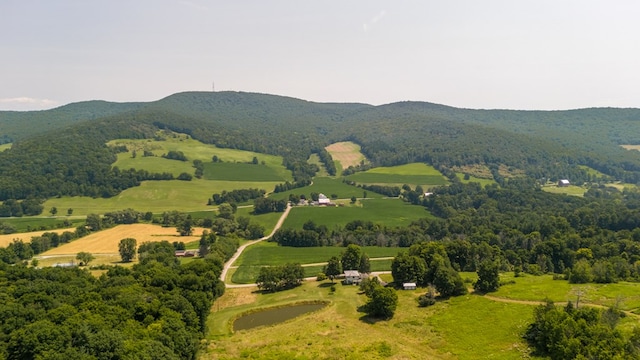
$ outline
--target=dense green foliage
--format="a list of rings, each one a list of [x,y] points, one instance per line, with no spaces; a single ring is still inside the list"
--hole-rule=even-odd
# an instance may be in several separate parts
[[[262,267],[256,281],[258,288],[266,292],[274,292],[289,289],[300,285],[304,279],[304,271],[301,265],[288,263],[280,266]]]
[[[220,193],[213,194],[212,198],[209,201],[210,204],[214,204],[219,205],[223,203],[240,203],[259,198],[264,196],[266,190],[258,189],[240,189],[236,190],[228,191],[223,191]]]
[[[369,316],[386,319],[392,318],[397,307],[398,301],[398,296],[396,292],[393,288],[379,286],[375,286],[368,296],[369,298],[368,302],[364,305],[363,309]]]
[[[17,117],[40,122],[47,117],[50,123],[47,134],[36,135],[43,129],[23,126],[6,140],[14,141],[12,148],[0,154],[0,200],[50,197],[60,195],[111,196],[144,180],[169,178],[167,175],[111,168],[117,148],[109,149],[104,144],[109,140],[119,138],[153,138],[158,128],[187,134],[197,140],[222,147],[241,149],[283,156],[285,166],[291,171],[295,182],[306,182],[319,169],[306,161],[310,154],[317,153],[329,171],[333,162],[321,150],[334,141],[349,140],[358,143],[373,166],[388,166],[425,161],[447,175],[454,166],[475,165],[487,166],[498,183],[504,182],[504,176],[498,170],[501,165],[536,179],[569,178],[575,185],[600,178],[579,165],[586,165],[610,177],[632,183],[640,182],[640,154],[620,148],[619,144],[635,144],[640,136],[640,111],[633,109],[591,109],[549,112],[465,110],[426,103],[405,102],[375,107],[361,104],[321,104],[268,95],[227,92],[215,93],[180,93],[149,104],[121,104],[89,103],[73,104],[63,108],[35,113],[0,112],[0,126],[20,127]],[[92,114],[86,113],[95,104]]]
[[[35,269],[22,266],[0,266],[0,285],[2,297],[0,316],[3,325],[0,331],[0,357],[8,359],[59,358],[80,359],[130,358],[143,359],[195,359],[200,340],[206,331],[205,324],[212,301],[223,293],[225,286],[218,280],[222,260],[216,257],[199,260],[182,265],[173,257],[173,245],[166,243],[156,243],[154,252],[148,251],[141,262],[130,269],[115,266],[98,278],[83,270],[56,268]]]
[[[540,355],[544,355],[554,359],[640,359],[640,328],[635,328],[630,337],[616,328],[618,321],[624,314],[613,308],[602,311],[598,309],[586,307],[575,308],[570,302],[565,308],[556,307],[551,301],[546,304],[538,306],[534,312],[534,321],[527,329],[524,337]]]

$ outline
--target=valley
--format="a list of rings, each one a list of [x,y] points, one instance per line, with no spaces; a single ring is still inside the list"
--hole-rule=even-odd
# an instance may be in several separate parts
[[[364,104],[322,104],[268,95],[235,92],[176,94],[144,105],[99,105],[89,117],[81,115],[92,103],[68,104],[64,112],[0,114],[0,127],[9,141],[0,150],[0,285],[7,294],[2,314],[29,308],[40,319],[21,328],[18,321],[3,333],[5,345],[0,346],[0,356],[16,358],[18,350],[27,348],[18,340],[52,324],[72,334],[51,340],[51,344],[67,344],[72,358],[74,351],[95,353],[100,346],[96,339],[80,351],[63,340],[77,335],[71,329],[84,319],[60,316],[62,306],[98,314],[92,338],[120,325],[136,336],[138,347],[157,346],[167,353],[167,358],[232,359],[243,358],[386,359],[546,358],[527,335],[548,300],[562,311],[569,301],[594,319],[603,343],[585,343],[583,348],[593,352],[606,347],[622,356],[635,356],[639,348],[619,346],[610,339],[623,339],[633,345],[639,335],[640,298],[636,295],[640,283],[640,153],[621,148],[640,136],[640,109],[580,109],[566,113],[458,109],[429,103],[401,102],[376,107]],[[284,322],[260,328],[232,331],[233,320],[245,313],[315,301],[327,306]],[[372,300],[365,287],[342,284],[344,270],[359,269],[389,286],[372,285],[374,289],[390,289],[397,299],[391,316],[376,316],[369,313]],[[135,239],[139,250],[130,262],[122,257],[122,239]],[[19,122],[32,116],[35,124],[48,117],[47,132],[26,130]],[[36,296],[21,296],[26,278],[37,279]],[[124,354],[125,335],[112,334],[114,352]],[[198,250],[204,256],[176,257],[175,251]],[[94,254],[89,264],[79,266],[79,252]],[[125,324],[102,310],[117,313],[132,320]],[[238,247],[248,245],[227,269]],[[414,283],[417,289],[403,290],[403,284]],[[271,281],[284,289],[267,290]],[[59,268],[54,265],[73,263],[73,268]],[[167,339],[187,339],[182,345]]]

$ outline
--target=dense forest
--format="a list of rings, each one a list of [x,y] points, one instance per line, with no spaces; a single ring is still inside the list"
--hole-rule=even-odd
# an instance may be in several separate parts
[[[214,244],[210,246],[211,254],[203,259],[182,264],[174,257],[174,245],[164,242],[142,244],[138,250],[140,261],[133,268],[111,267],[98,278],[87,270],[76,268],[50,268],[38,269],[20,264],[12,266],[0,261],[0,284],[1,292],[0,317],[2,321],[0,332],[0,357],[6,359],[122,359],[195,359],[201,339],[206,331],[206,320],[214,300],[224,292],[224,284],[218,279],[225,259]]]
[[[631,183],[640,183],[640,153],[624,150],[619,145],[637,143],[640,138],[640,109],[587,109],[567,111],[522,111],[458,109],[429,103],[405,102],[379,106],[360,104],[325,104],[263,94],[224,92],[216,93],[190,92],[177,94],[151,103],[115,104],[100,102],[79,103],[52,110],[36,112],[0,112],[0,127],[4,142],[13,142],[12,148],[0,154],[0,200],[33,198],[38,199],[62,195],[80,195],[109,197],[144,180],[166,178],[161,174],[151,174],[111,168],[117,149],[109,149],[104,143],[115,138],[152,138],[157,129],[166,129],[187,134],[204,143],[283,156],[285,166],[292,171],[296,183],[305,183],[318,169],[305,161],[315,152],[333,173],[332,160],[323,150],[324,146],[336,141],[349,140],[359,143],[374,167],[425,161],[443,171],[461,166],[487,166],[500,184],[505,180],[496,169],[504,166],[535,179],[569,178],[575,183],[600,180],[578,165],[590,166],[611,178]]]

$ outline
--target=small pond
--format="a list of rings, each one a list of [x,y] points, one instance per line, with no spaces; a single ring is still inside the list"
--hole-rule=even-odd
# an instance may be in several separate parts
[[[251,329],[256,327],[280,323],[304,314],[318,310],[326,306],[326,304],[320,303],[313,303],[311,304],[299,304],[255,312],[240,317],[234,321],[233,328],[234,331]]]

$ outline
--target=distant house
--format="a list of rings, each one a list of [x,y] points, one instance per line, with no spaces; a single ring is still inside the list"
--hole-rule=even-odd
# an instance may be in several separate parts
[[[424,197],[428,197],[434,194],[432,193],[434,192],[425,192],[424,195]]]
[[[558,187],[566,187],[570,185],[570,184],[569,180],[565,179],[560,179],[558,182]]]
[[[415,290],[417,286],[416,283],[403,283],[403,289],[406,290]]]
[[[344,283],[347,284],[358,284],[361,282],[362,278],[360,273],[356,270],[345,270],[344,273],[344,279],[345,277]]]
[[[321,193],[318,197],[318,204],[321,205],[329,205],[331,202],[329,198],[325,195]]]

